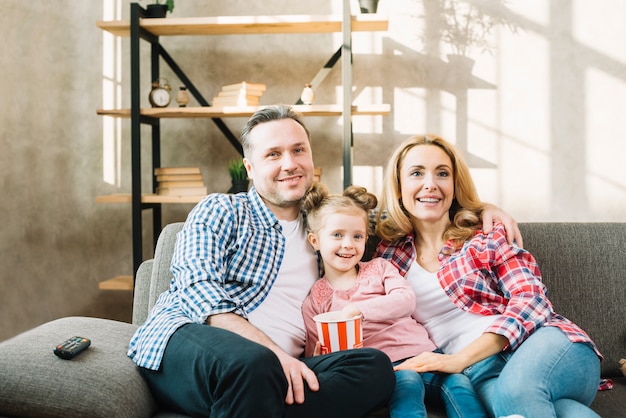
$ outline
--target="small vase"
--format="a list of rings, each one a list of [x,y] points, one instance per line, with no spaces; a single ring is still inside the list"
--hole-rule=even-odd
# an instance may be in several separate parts
[[[312,84],[306,84],[301,94],[300,100],[306,105],[310,105],[314,102],[315,98],[315,94],[312,88]]]
[[[189,94],[186,87],[185,86],[181,86],[179,92],[177,93],[176,100],[180,108],[181,107],[185,107],[189,102]]]

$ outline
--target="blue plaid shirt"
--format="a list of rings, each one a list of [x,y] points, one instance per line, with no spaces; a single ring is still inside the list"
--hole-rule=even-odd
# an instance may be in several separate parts
[[[276,278],[283,259],[285,240],[278,220],[261,199],[253,187],[247,194],[213,194],[208,196],[191,211],[182,231],[178,235],[171,267],[174,277],[168,290],[160,295],[146,322],[138,329],[130,343],[128,355],[139,366],[158,371],[169,338],[181,326],[188,323],[204,323],[209,316],[222,313],[234,313],[245,318],[264,300]]]

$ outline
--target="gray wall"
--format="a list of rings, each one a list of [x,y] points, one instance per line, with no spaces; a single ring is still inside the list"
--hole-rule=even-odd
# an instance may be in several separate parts
[[[379,191],[379,173],[391,149],[410,134],[436,132],[456,142],[467,154],[482,198],[512,213],[520,221],[626,221],[625,130],[620,112],[626,107],[624,29],[626,6],[620,1],[511,0],[507,3],[518,30],[495,29],[493,54],[472,53],[476,63],[469,84],[459,85],[460,71],[446,61],[446,47],[428,34],[435,24],[426,12],[434,0],[381,0],[378,11],[390,17],[388,33],[354,34],[354,102],[359,103],[391,103],[393,113],[384,117],[354,117],[354,182]],[[100,281],[132,270],[130,205],[95,203],[96,195],[129,192],[129,121],[97,117],[95,109],[104,107],[111,83],[122,90],[113,98],[128,107],[128,38],[122,38],[112,52],[106,47],[112,43],[94,23],[118,9],[123,19],[128,17],[129,1],[39,0],[4,0],[0,20],[2,43],[0,166],[2,177],[0,213],[4,223],[0,231],[0,341],[46,321],[68,315],[90,315],[130,321],[131,293],[98,291]],[[209,100],[223,83],[245,80],[264,82],[269,87],[261,103],[295,102],[303,86],[339,46],[340,34],[210,37],[175,37],[162,39],[166,48]],[[238,155],[209,120],[167,120],[163,122],[163,165],[200,165],[210,191],[223,192],[230,186],[225,164]],[[178,0],[173,16],[295,14],[328,14],[341,12],[339,0],[250,2],[226,0]],[[341,122],[339,118],[308,118],[317,165],[324,168],[323,180],[336,192],[341,188]],[[339,64],[317,92],[317,103],[334,103],[339,99],[341,74]],[[191,205],[166,205],[164,222],[183,220]],[[229,118],[227,125],[237,134],[245,120]],[[175,89],[181,84],[164,66],[163,72]],[[145,105],[150,81],[147,73],[143,74]],[[109,72],[111,61],[120,73]],[[146,247],[146,259],[153,250]]]

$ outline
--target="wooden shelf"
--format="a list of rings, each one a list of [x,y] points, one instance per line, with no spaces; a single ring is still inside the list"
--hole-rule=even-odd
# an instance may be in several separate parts
[[[211,118],[234,117],[249,117],[256,111],[265,106],[257,106],[239,107],[235,106],[217,107],[204,107],[180,107],[158,108],[144,108],[140,110],[140,115],[158,118]],[[336,104],[334,105],[293,105],[294,110],[298,111],[304,116],[341,116],[343,109],[341,105]],[[352,115],[385,115],[389,114],[391,109],[389,104],[375,104],[371,105],[356,105],[352,106]],[[97,114],[103,116],[108,116],[125,118],[129,118],[131,114],[131,109],[98,109]]]
[[[182,204],[187,203],[196,204],[202,200],[207,195],[187,196],[165,196],[153,194],[143,194],[141,199],[142,203],[180,203]],[[126,194],[117,194],[98,196],[96,198],[96,203],[123,203],[127,204],[131,203],[131,193]]]
[[[133,279],[132,275],[122,275],[100,282],[99,285],[99,290],[133,290],[134,286]]]
[[[338,15],[278,15],[276,16],[235,16],[166,18],[146,19],[140,19],[140,27],[157,36],[192,35],[262,34],[332,33],[342,31],[342,17]],[[375,14],[361,14],[352,16],[351,27],[352,32],[363,31],[388,31],[388,18]],[[130,35],[130,20],[121,20],[119,21],[97,21],[96,26],[115,35],[126,37]]]

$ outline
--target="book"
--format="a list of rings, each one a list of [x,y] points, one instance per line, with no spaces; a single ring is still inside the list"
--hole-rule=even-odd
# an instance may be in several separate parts
[[[154,172],[156,176],[161,175],[185,174],[200,174],[200,167],[161,167],[159,168],[155,168]]]
[[[262,83],[255,83],[243,81],[242,82],[230,84],[222,85],[222,90],[225,91],[229,90],[250,89],[265,91],[266,89],[266,85]]]
[[[157,187],[157,194],[163,196],[194,196],[207,195],[207,188],[203,186],[204,187],[175,187],[171,188]]]
[[[165,174],[161,175],[157,175],[157,182],[176,181],[202,181],[203,179],[201,174]]]
[[[194,187],[205,187],[204,183],[201,179],[200,181],[165,181],[159,182],[158,187],[167,188],[174,188],[181,187],[179,188]]]
[[[214,96],[214,98],[242,99],[246,99],[257,100],[262,96],[262,92],[259,94],[252,94],[249,92],[243,91],[233,90],[231,91],[222,91],[218,92],[217,96]]]
[[[224,98],[215,97],[210,105],[215,106],[258,106],[259,102],[258,98],[255,100],[250,99]]]
[[[321,181],[322,169],[321,167],[315,167],[314,170],[314,180],[315,182],[319,182]]]

